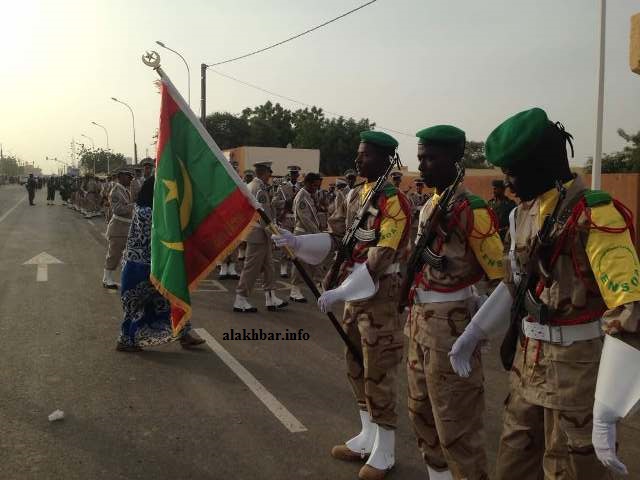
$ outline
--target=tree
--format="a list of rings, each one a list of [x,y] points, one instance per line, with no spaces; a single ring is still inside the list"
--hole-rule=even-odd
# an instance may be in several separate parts
[[[247,118],[229,113],[225,112],[216,112],[206,117],[205,126],[210,135],[214,138],[219,147],[223,150],[248,144],[251,130]]]
[[[629,144],[624,146],[623,150],[609,154],[605,154],[601,160],[601,169],[602,173],[636,173],[640,172],[640,131],[635,134],[628,134],[622,129],[618,129],[616,133]],[[592,173],[593,158],[589,156],[585,169],[587,173]]]
[[[0,175],[14,176],[18,176],[23,172],[23,168],[19,166],[19,159],[13,155],[4,156],[0,162]]]
[[[484,142],[468,141],[466,145],[465,152],[463,156],[463,163],[466,169],[467,168],[481,169],[494,168],[487,163],[485,152],[485,146]]]
[[[99,148],[87,148],[84,144],[80,144],[79,158],[79,165],[83,173],[93,173],[95,167],[95,174],[101,173],[104,174],[126,165],[126,160],[123,154],[113,152]]]
[[[292,114],[290,110],[285,109],[277,102],[274,106],[269,100],[263,105],[252,108],[245,108],[242,113],[241,117],[247,121],[250,129],[249,137],[247,141],[250,145],[270,147],[285,147],[293,141],[294,135],[292,124]]]

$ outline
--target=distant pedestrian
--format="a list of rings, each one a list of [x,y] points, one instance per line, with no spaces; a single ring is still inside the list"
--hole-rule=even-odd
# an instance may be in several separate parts
[[[503,241],[509,227],[509,213],[517,206],[516,203],[505,195],[505,183],[501,180],[492,180],[493,192],[493,198],[489,200],[488,204],[495,214],[498,221],[499,235]]]
[[[58,187],[58,180],[55,175],[51,175],[47,180],[46,184],[47,186],[47,205],[54,205],[55,201],[55,192]]]
[[[34,205],[35,191],[37,187],[36,183],[36,179],[34,178],[33,174],[29,174],[28,181],[27,179],[26,186],[25,184],[28,194],[29,204],[33,206]]]

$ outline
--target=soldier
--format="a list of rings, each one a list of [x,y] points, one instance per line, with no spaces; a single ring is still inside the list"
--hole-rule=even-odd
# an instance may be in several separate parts
[[[28,192],[28,197],[29,203],[31,206],[35,205],[34,202],[36,186],[36,181],[33,175],[34,174],[29,174],[29,176],[25,185],[26,188]]]
[[[249,183],[255,178],[255,172],[252,170],[248,169],[243,172],[244,177],[243,178],[244,182],[248,184]]]
[[[111,209],[110,205],[109,200],[110,193],[114,185],[116,174],[110,173],[105,181],[102,186],[100,194],[102,200],[101,205],[102,203],[103,212],[106,224],[108,224],[111,218]]]
[[[497,217],[499,228],[499,232],[502,239],[504,239],[508,230],[509,222],[509,213],[516,207],[516,203],[505,195],[505,185],[503,180],[492,180],[493,194],[493,198],[488,201],[489,205]]]
[[[640,398],[637,368],[640,352],[625,342],[638,343],[640,316],[639,262],[633,242],[633,223],[628,209],[604,192],[588,190],[582,180],[571,172],[567,154],[567,141],[573,150],[571,136],[559,122],[553,123],[542,109],[534,108],[512,116],[496,128],[486,140],[487,161],[503,170],[507,186],[522,200],[510,215],[510,225],[506,240],[504,283],[493,294],[453,346],[450,356],[452,364],[461,375],[474,374],[475,366],[468,361],[480,340],[502,332],[508,327],[511,307],[518,283],[523,282],[524,289],[517,288],[518,298],[525,292],[524,313],[512,319],[517,322],[512,344],[502,344],[503,363],[510,368],[510,391],[505,402],[503,426],[496,466],[496,478],[500,480],[554,478],[588,480],[611,478],[608,468],[617,473],[626,473],[626,468],[616,457],[616,424]],[[538,249],[536,239],[544,224],[544,243]]]
[[[132,202],[135,203],[137,199],[138,194],[141,188],[144,181],[142,174],[142,166],[135,166],[134,171],[135,175],[131,182],[129,187],[130,191],[130,197]]]
[[[129,167],[122,167],[117,172],[117,181],[113,187],[109,197],[112,213],[112,217],[108,225],[106,234],[108,243],[108,248],[105,263],[103,277],[103,287],[110,289],[117,289],[118,286],[114,278],[114,274],[121,260],[123,251],[125,247],[132,216],[134,204],[131,200],[129,188],[133,178],[133,173]]]
[[[100,189],[95,177],[93,174],[88,174],[87,179],[85,185],[85,205],[86,212],[84,216],[88,219],[100,215],[99,208],[99,193]]]
[[[412,205],[412,214],[411,237],[411,244],[414,244],[418,233],[419,215],[422,208],[430,196],[424,193],[423,194],[424,182],[417,178],[415,181],[416,191],[409,193],[408,197]]]
[[[270,312],[286,307],[288,303],[278,298],[274,293],[275,277],[272,255],[272,248],[268,233],[262,220],[254,224],[246,239],[246,248],[244,264],[236,290],[236,295],[233,307],[234,312],[257,312],[256,308],[251,305],[248,300],[258,276],[262,271],[265,296],[265,305]],[[261,162],[254,164],[256,176],[248,186],[249,190],[256,198],[269,217],[273,219],[273,215],[271,199],[268,191],[268,187],[272,171],[270,162]]]
[[[353,344],[362,350],[363,366],[359,364],[348,350],[346,354],[347,372],[359,409],[362,428],[360,433],[343,444],[333,447],[331,454],[334,458],[347,461],[367,461],[358,474],[361,480],[382,479],[395,463],[395,429],[397,425],[396,401],[397,395],[397,370],[403,356],[402,322],[396,308],[400,283],[400,257],[409,239],[410,206],[406,197],[388,182],[375,200],[362,232],[362,240],[358,240],[350,258],[342,266],[340,278],[344,280],[339,287],[325,292],[318,301],[321,310],[327,311],[334,303],[345,300],[343,327]],[[359,175],[366,178],[367,182],[350,191],[347,200],[346,226],[350,226],[376,181],[385,173],[394,157],[399,142],[384,132],[367,131],[361,133],[356,164]],[[287,245],[309,263],[319,264],[330,249],[331,244],[321,240],[325,237],[331,238],[328,233],[298,236],[289,235],[273,236],[277,245]]]
[[[336,187],[336,186],[335,182],[331,182],[328,187],[327,196],[328,205],[327,210],[327,216],[330,217],[333,213],[335,210]]]
[[[240,247],[238,247],[225,258],[220,264],[220,268],[218,276],[219,280],[235,279],[239,279],[239,275],[236,270],[236,261]],[[239,174],[239,163],[235,160],[231,160],[231,165],[237,174]]]
[[[355,187],[357,176],[356,172],[352,170],[347,170],[344,175],[347,182],[347,184],[348,190],[344,193],[346,193]]]
[[[59,189],[58,180],[55,175],[51,175],[46,181],[47,191],[47,205],[55,205],[55,192],[58,187]]]
[[[401,171],[395,171],[391,173],[391,180],[393,185],[398,189],[400,189],[403,175]]]
[[[304,178],[303,186],[297,193],[293,202],[293,211],[295,222],[294,234],[298,235],[313,234],[321,232],[320,220],[314,199],[314,196],[319,189],[322,180],[319,174],[315,173],[307,173]],[[291,281],[292,286],[289,299],[294,302],[303,303],[307,302],[301,291],[299,286],[300,280],[297,270],[293,270]],[[318,279],[319,275],[319,271],[317,267],[302,262],[310,276],[314,281]]]
[[[295,225],[293,210],[293,202],[295,197],[299,190],[298,184],[298,180],[300,173],[300,167],[295,165],[287,166],[288,174],[288,180],[280,184],[272,200],[272,206],[274,210],[278,224],[283,228],[289,231],[293,231]],[[289,264],[291,263],[284,251],[280,251],[280,278],[288,278]]]
[[[408,409],[421,453],[431,479],[482,480],[489,479],[483,434],[484,389],[480,353],[476,352],[473,361],[477,368],[473,377],[463,379],[456,376],[448,360],[448,353],[455,340],[463,331],[475,312],[477,300],[472,287],[482,280],[496,283],[503,276],[502,259],[502,244],[486,203],[459,183],[449,204],[442,206],[446,212],[438,225],[431,226],[431,231],[423,230],[446,189],[453,187],[465,148],[465,133],[456,126],[438,125],[417,132],[419,169],[424,182],[436,192],[421,209],[416,244],[426,235],[430,242],[427,246],[434,254],[434,262],[427,261],[414,279],[409,299],[402,299],[401,306],[413,300],[405,332],[409,340],[407,365],[408,387]],[[435,254],[446,258],[442,265],[435,261]]]
[[[154,175],[154,170],[155,164],[152,158],[146,158],[142,160],[140,164],[143,170],[142,173],[141,182],[143,183],[149,178]]]
[[[333,212],[328,220],[328,230],[334,235],[341,238],[344,234],[346,228],[345,224],[346,214],[346,197],[349,189],[346,180],[340,179],[340,178],[336,180],[336,196],[334,202]]]

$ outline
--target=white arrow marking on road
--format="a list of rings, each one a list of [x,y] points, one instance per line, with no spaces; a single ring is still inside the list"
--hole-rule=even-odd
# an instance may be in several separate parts
[[[37,269],[36,282],[44,282],[48,281],[48,265],[53,264],[62,264],[64,263],[46,252],[42,252],[29,260],[23,263],[23,265],[37,265]]]

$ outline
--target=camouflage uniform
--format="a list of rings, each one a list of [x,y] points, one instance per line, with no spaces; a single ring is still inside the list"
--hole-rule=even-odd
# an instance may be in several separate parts
[[[488,479],[487,463],[484,447],[483,415],[484,405],[483,375],[480,352],[476,351],[472,360],[473,370],[469,378],[458,377],[449,363],[448,353],[457,337],[461,335],[475,312],[476,299],[470,287],[483,279],[495,280],[503,277],[502,244],[483,200],[470,194],[461,184],[456,192],[450,212],[443,221],[443,229],[450,235],[447,240],[438,235],[430,246],[434,252],[447,258],[446,271],[439,271],[426,263],[412,290],[413,303],[405,330],[409,343],[407,366],[408,384],[408,409],[424,462],[435,471],[450,470],[454,478],[471,480]],[[420,214],[421,226],[428,218],[440,197],[435,194],[423,207]]]
[[[595,456],[592,441],[592,411],[603,338],[577,341],[568,345],[537,340],[522,336],[510,374],[510,393],[505,402],[504,423],[497,460],[496,479],[570,479],[591,480],[613,478]],[[559,257],[552,267],[549,280],[538,298],[554,312],[549,325],[578,325],[595,323],[596,332],[601,318],[606,333],[638,332],[640,319],[637,289],[610,283],[606,271],[596,269],[590,254],[590,240],[599,234],[604,255],[616,245],[615,235],[594,230],[591,220],[596,219],[601,209],[614,207],[587,204],[583,211],[573,210],[584,195],[585,187],[581,179],[577,177],[567,188],[567,194],[561,209],[560,220],[552,233],[555,240],[568,222],[569,213],[576,212],[576,228],[564,243],[558,241],[552,249],[559,248]],[[552,211],[559,196],[555,189],[520,205],[515,212],[515,252],[512,260],[507,262],[506,284],[513,288],[514,267],[521,272],[526,268],[530,246],[540,227],[542,217]],[[609,288],[632,300],[623,298],[617,307],[608,310],[603,298]],[[637,254],[629,252],[628,257],[618,262],[618,266],[631,272],[638,268]],[[625,225],[616,209],[613,224]],[[637,283],[637,270],[629,276]],[[507,234],[506,246],[511,242],[511,234]]]
[[[275,214],[275,218],[279,226],[289,231],[293,232],[295,225],[294,215],[292,209],[294,199],[300,188],[289,181],[285,181],[279,185],[272,199],[272,207]],[[281,249],[277,254],[280,263],[284,263],[288,264],[289,260],[285,251]]]
[[[419,216],[421,209],[431,195],[424,193],[419,193],[416,191],[409,193],[408,197],[412,205],[412,213],[411,236],[411,244],[415,243],[415,240],[417,236],[419,221]]]
[[[332,213],[328,220],[328,225],[329,231],[334,235],[341,237],[345,234],[346,227],[345,223],[346,213],[346,197],[349,189],[346,187],[342,189],[336,189],[336,196],[334,202],[334,208]]]
[[[376,205],[379,211],[377,216],[370,215],[365,228],[376,230],[376,240],[369,242],[358,241],[350,260],[343,265],[341,279],[345,278],[354,264],[366,262],[373,279],[379,282],[377,293],[370,299],[345,303],[342,325],[346,333],[362,352],[364,367],[360,366],[347,349],[346,352],[347,374],[360,409],[369,411],[372,422],[393,430],[397,424],[396,402],[397,398],[397,368],[403,356],[402,320],[396,309],[400,284],[399,269],[400,256],[409,240],[410,209],[408,200],[392,184],[387,184]],[[351,225],[367,192],[373,187],[373,182],[353,189],[346,200],[345,226]]]

